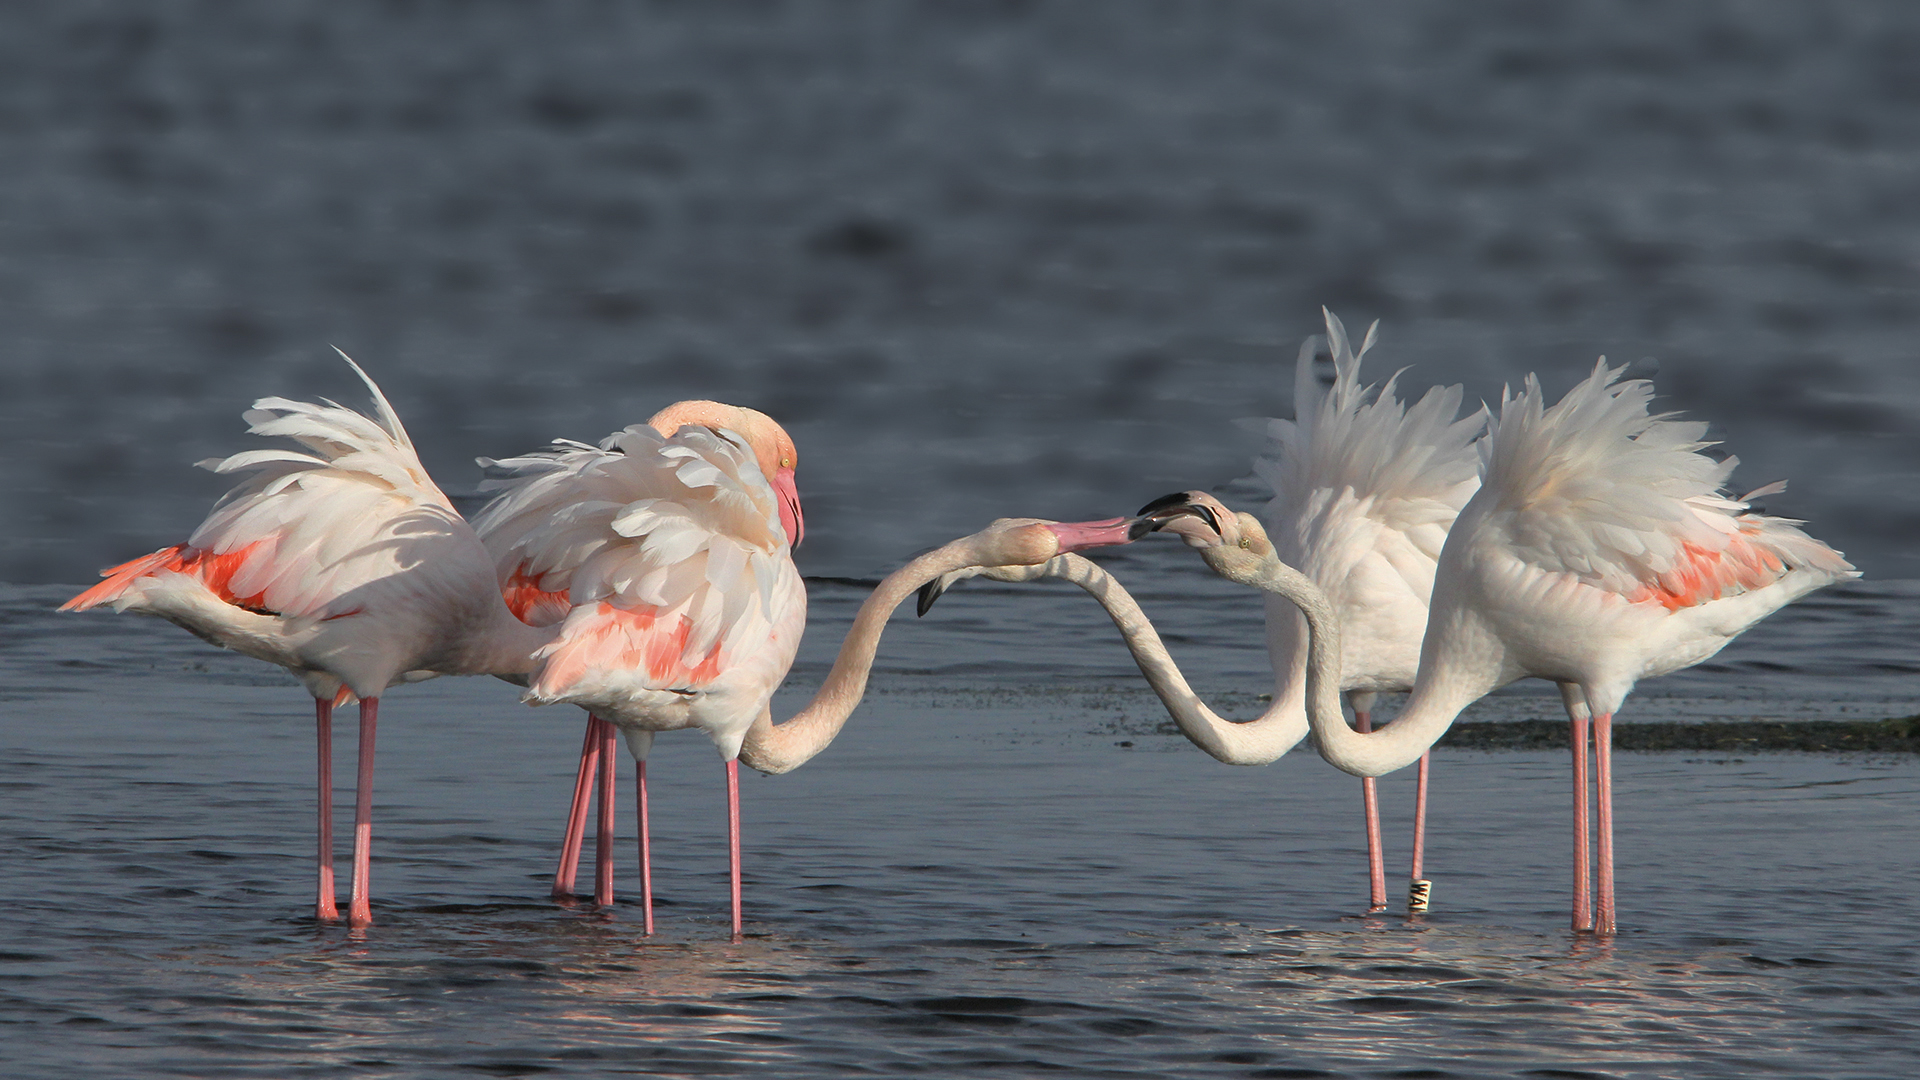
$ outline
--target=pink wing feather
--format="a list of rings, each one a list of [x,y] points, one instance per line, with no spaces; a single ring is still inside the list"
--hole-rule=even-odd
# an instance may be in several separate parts
[[[668,438],[637,424],[592,447],[563,441],[550,450],[484,465],[494,476],[485,486],[502,491],[476,521],[515,609],[526,621],[563,621],[559,637],[540,654],[544,662],[532,682],[532,697],[549,702],[619,686],[681,691],[704,687],[741,666],[777,666],[768,688],[785,674],[804,622],[804,596],[779,523],[778,500],[745,444],[735,434],[689,426]]]
[[[1527,565],[1617,594],[1633,603],[1656,602],[1673,611],[1767,586],[1799,567],[1838,577],[1857,576],[1840,553],[1801,531],[1795,521],[1748,512],[1748,504],[1722,490],[1738,459],[1716,461],[1704,454],[1706,425],[1648,413],[1653,387],[1643,380],[1617,381],[1624,368],[1609,369],[1602,360],[1589,378],[1548,409],[1535,377],[1529,376],[1520,394],[1503,396],[1502,409],[1483,450],[1486,462],[1483,498],[1494,499],[1486,521]]]
[[[222,498],[186,542],[105,571],[106,580],[69,601],[62,609],[81,610],[107,602],[123,608],[139,601],[141,580],[167,574],[192,576],[228,605],[298,621],[336,618],[359,610],[355,590],[390,574],[408,537],[464,528],[447,499],[427,475],[399,419],[373,380],[348,359],[373,396],[377,420],[328,401],[318,404],[263,397],[244,415],[252,435],[291,438],[310,452],[264,448],[198,463],[214,472],[249,474]]]

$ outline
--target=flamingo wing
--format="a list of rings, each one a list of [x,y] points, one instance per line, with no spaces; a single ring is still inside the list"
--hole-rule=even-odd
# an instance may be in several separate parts
[[[433,545],[452,537],[472,542],[465,525],[423,468],[403,426],[376,384],[349,360],[374,397],[375,419],[329,401],[316,404],[268,396],[244,414],[251,434],[292,439],[307,450],[259,449],[198,463],[220,474],[244,474],[244,479],[223,496],[186,542],[105,571],[106,580],[64,605],[77,610],[111,602],[121,609],[139,605],[158,582],[191,579],[226,605],[300,624],[353,615],[370,601],[369,588],[403,570],[426,569],[398,587],[408,592],[436,592],[435,579],[459,568],[427,556]]]
[[[1486,461],[1483,492],[1488,536],[1539,573],[1599,589],[1633,603],[1656,603],[1673,611],[1767,587],[1797,568],[1835,577],[1857,576],[1840,553],[1801,531],[1795,521],[1749,512],[1748,503],[1723,490],[1737,458],[1716,461],[1704,453],[1706,425],[1649,413],[1652,385],[1642,380],[1618,381],[1623,368],[1608,368],[1602,359],[1591,376],[1551,408],[1545,408],[1537,381],[1530,375],[1520,394],[1506,396],[1483,452]]]
[[[1281,557],[1332,589],[1364,560],[1376,563],[1374,569],[1403,579],[1424,605],[1437,559],[1452,520],[1478,487],[1479,460],[1473,445],[1486,421],[1482,412],[1456,421],[1463,394],[1459,386],[1433,388],[1409,406],[1394,393],[1398,373],[1378,387],[1361,384],[1358,366],[1377,336],[1377,323],[1356,353],[1339,319],[1328,312],[1326,318],[1335,367],[1334,384],[1323,394],[1313,376],[1311,342],[1303,346],[1296,367],[1296,420],[1266,420],[1269,447],[1255,461],[1255,471],[1276,493],[1267,513]]]
[[[804,620],[804,593],[790,559],[775,494],[743,441],[731,433],[689,426],[666,438],[642,424],[612,435],[595,449],[571,443],[521,458],[486,463],[501,493],[477,521],[508,591],[518,586],[527,602],[524,618],[554,618],[564,595],[566,608],[558,638],[546,648],[529,697],[543,701],[600,699],[647,691],[682,693],[703,690],[741,668],[778,667],[765,688],[769,692],[791,661]]]

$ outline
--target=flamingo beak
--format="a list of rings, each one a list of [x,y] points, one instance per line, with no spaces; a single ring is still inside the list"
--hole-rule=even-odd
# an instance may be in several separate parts
[[[1204,504],[1191,501],[1191,492],[1178,492],[1155,499],[1141,508],[1136,521],[1140,523],[1141,535],[1158,530],[1179,517],[1194,516],[1203,519],[1215,533],[1224,534],[1222,524],[1213,508]]]
[[[804,537],[804,519],[795,482],[794,472],[791,468],[778,470],[771,481],[779,504],[779,515],[782,526],[787,535],[791,547],[797,548]]]
[[[1046,527],[1053,532],[1059,543],[1059,555],[1091,548],[1126,544],[1138,538],[1134,531],[1138,518],[1114,518],[1099,521],[1075,523],[1049,523]]]

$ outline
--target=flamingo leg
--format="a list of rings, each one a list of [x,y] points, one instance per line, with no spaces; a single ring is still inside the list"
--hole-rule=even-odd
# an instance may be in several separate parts
[[[371,925],[370,902],[370,865],[372,788],[377,721],[378,699],[370,697],[360,701],[359,741],[353,852],[353,874],[349,911],[349,927],[359,928]]]
[[[1415,811],[1409,893],[1409,911],[1424,911],[1428,909],[1432,883],[1423,877],[1425,827],[1428,802],[1428,789],[1430,758],[1430,752],[1422,755],[1418,764]]]
[[[1569,706],[1570,738],[1573,756],[1574,828],[1574,869],[1572,915],[1572,930],[1588,931],[1593,929],[1591,898],[1587,744],[1589,736],[1589,721],[1585,707],[1575,708]]]
[[[742,910],[740,820],[738,789],[738,759],[729,759],[726,763],[730,844],[730,887],[732,906],[732,940],[737,943],[743,939],[742,928]]]
[[[316,918],[321,921],[337,921],[339,917],[337,906],[333,860],[332,769],[331,759],[332,741],[331,723],[332,703],[329,699],[315,698],[318,776],[318,849],[317,856],[318,880]]]
[[[636,760],[636,786],[639,841],[639,857],[641,869],[644,931],[650,937],[654,932],[650,858],[649,807],[647,785],[647,763],[645,757]]]
[[[598,785],[599,795],[597,822],[595,901],[602,909],[613,905],[613,843],[615,831],[615,792],[617,781],[617,758],[615,754],[615,724],[599,719]]]
[[[1616,917],[1614,873],[1611,755],[1611,714],[1603,713],[1592,718],[1596,781],[1597,910],[1593,928],[1598,935],[1613,935],[1616,931]]]
[[[1363,777],[1362,781],[1363,801],[1369,868],[1369,914],[1385,910],[1386,904],[1384,860],[1378,809],[1377,781],[1371,777]],[[1370,709],[1355,708],[1354,712],[1356,729],[1363,734],[1372,731]]]
[[[557,900],[569,900],[573,898],[586,823],[598,763],[600,719],[589,713],[572,802],[570,808],[560,861],[555,876],[551,896]]]

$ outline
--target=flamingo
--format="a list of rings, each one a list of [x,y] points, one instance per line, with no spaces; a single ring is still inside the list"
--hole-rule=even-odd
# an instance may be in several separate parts
[[[1612,830],[1611,719],[1637,681],[1701,663],[1768,614],[1814,590],[1859,575],[1838,551],[1800,531],[1796,522],[1750,511],[1750,501],[1784,486],[1769,485],[1736,499],[1721,492],[1738,459],[1717,462],[1701,453],[1706,425],[1648,414],[1653,388],[1643,380],[1622,381],[1601,359],[1590,376],[1550,408],[1531,374],[1518,394],[1507,393],[1482,449],[1482,485],[1456,518],[1439,561],[1418,673],[1406,707],[1391,726],[1366,734],[1345,726],[1337,697],[1343,628],[1333,603],[1311,578],[1283,562],[1258,521],[1196,491],[1168,497],[1142,511],[1185,539],[1221,576],[1283,597],[1300,608],[1308,626],[1307,705],[1316,743],[1327,761],[1356,776],[1379,776],[1417,761],[1467,704],[1509,681],[1530,675],[1560,682],[1572,719],[1575,819],[1574,928],[1611,936],[1617,929]],[[1589,852],[1586,753],[1590,733],[1594,751],[1595,851]]]
[[[645,933],[653,932],[646,762],[654,732],[692,727],[705,731],[728,763],[734,762],[755,701],[763,705],[790,667],[805,622],[805,593],[789,552],[805,531],[794,476],[798,454],[786,431],[764,413],[708,401],[679,402],[593,446],[561,440],[548,450],[505,460],[480,459],[498,495],[477,518],[477,527],[493,553],[506,602],[525,622],[560,628],[525,699],[536,705],[569,700],[590,710],[554,895],[571,897],[591,789],[600,790],[595,897],[600,906],[611,906],[615,736],[622,731],[635,762]],[[737,814],[737,775],[729,764],[730,814]],[[738,849],[732,858],[738,890]]]
[[[342,354],[373,396],[373,418],[338,405],[263,397],[244,415],[252,435],[290,438],[307,450],[260,449],[198,463],[220,474],[244,474],[186,541],[103,571],[104,581],[62,604],[61,610],[85,610],[101,605],[167,619],[216,645],[284,667],[299,678],[315,699],[319,806],[317,919],[337,921],[332,848],[331,712],[338,704],[359,700],[359,747],[349,926],[370,926],[371,795],[379,697],[388,686],[437,674],[515,673],[531,670],[532,654],[553,636],[515,619],[494,584],[492,563],[476,535],[424,470],[403,425],[372,378]]]
[[[557,637],[537,655],[525,700],[534,704],[582,704],[605,726],[585,739],[601,792],[596,901],[611,904],[610,845],[613,730],[623,733],[639,777],[644,920],[652,930],[644,767],[654,732],[692,727],[708,735],[723,759],[727,784],[732,937],[743,936],[738,763],[776,774],[797,767],[829,745],[860,700],[886,618],[900,600],[939,574],[976,564],[1036,563],[1086,547],[1126,542],[1132,522],[1057,523],[1007,519],[922,556],[885,579],[863,605],[822,688],[809,706],[784,724],[772,724],[769,700],[792,662],[805,619],[805,592],[789,553],[803,521],[791,479],[798,453],[780,425],[759,412],[711,402],[685,402],[612,436],[597,448],[569,442],[520,458],[486,462],[502,492],[479,518],[510,596],[535,622],[557,618]],[[591,780],[583,763],[570,822],[584,824],[581,796]],[[570,876],[564,851],[560,875]]]
[[[1266,518],[1281,559],[1302,569],[1330,597],[1345,633],[1340,678],[1359,731],[1371,731],[1371,710],[1378,694],[1412,689],[1435,569],[1448,529],[1480,483],[1474,442],[1485,423],[1484,411],[1455,422],[1462,396],[1460,386],[1430,389],[1417,404],[1405,408],[1394,394],[1395,375],[1373,394],[1358,381],[1359,364],[1378,337],[1378,322],[1372,324],[1356,354],[1339,319],[1322,307],[1336,379],[1324,397],[1313,374],[1313,341],[1303,344],[1296,364],[1294,421],[1268,420],[1269,453],[1256,459],[1255,471],[1276,492]],[[1275,706],[1303,714],[1307,650],[1305,624],[1298,610],[1278,596],[1267,597],[1267,641],[1276,675]],[[1370,776],[1361,781],[1369,863],[1369,911],[1381,911],[1387,905],[1375,782]],[[1422,873],[1429,762],[1427,754],[1419,760],[1409,904],[1423,910],[1430,888]]]
[[[1323,393],[1314,375],[1315,338],[1304,341],[1295,366],[1295,420],[1265,420],[1269,450],[1255,461],[1255,471],[1275,491],[1267,516],[1283,559],[1302,568],[1329,597],[1345,630],[1339,687],[1348,692],[1359,731],[1369,731],[1373,700],[1379,692],[1406,692],[1414,682],[1435,566],[1453,518],[1479,485],[1475,441],[1485,423],[1483,412],[1457,422],[1461,387],[1433,388],[1409,408],[1393,393],[1397,375],[1376,391],[1359,383],[1359,364],[1378,337],[1374,323],[1356,354],[1338,317],[1322,308],[1336,374],[1330,391]],[[1251,724],[1230,724],[1208,710],[1190,689],[1174,690],[1167,677],[1185,681],[1129,595],[1098,568],[1080,559],[1030,571],[981,571],[1002,580],[1060,576],[1114,602],[1109,607],[1143,667],[1162,673],[1155,687],[1193,741],[1229,764],[1265,764],[1288,752],[1309,730],[1305,709],[1306,634],[1299,610],[1276,595],[1267,599],[1267,641],[1277,681],[1269,710]],[[1387,906],[1374,779],[1364,777],[1362,787],[1369,865],[1369,910]],[[1422,756],[1418,788],[1410,901],[1424,906],[1426,891],[1421,871],[1428,770]],[[921,614],[960,576],[956,573],[922,591]]]

